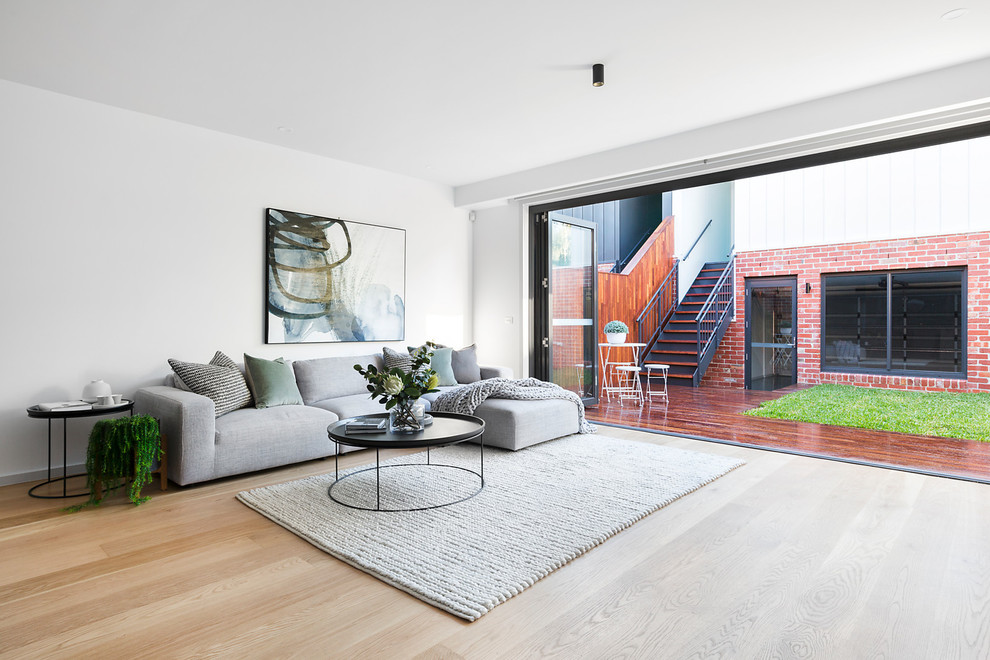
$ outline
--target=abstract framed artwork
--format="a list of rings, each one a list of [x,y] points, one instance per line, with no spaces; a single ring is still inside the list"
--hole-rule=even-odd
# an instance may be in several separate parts
[[[266,214],[266,344],[337,342],[394,341],[404,340],[405,302],[405,230],[268,208]]]

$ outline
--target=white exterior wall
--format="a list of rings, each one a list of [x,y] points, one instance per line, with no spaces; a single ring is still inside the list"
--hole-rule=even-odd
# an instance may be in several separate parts
[[[430,338],[459,346],[472,342],[472,233],[467,211],[454,208],[449,187],[256,142],[0,80],[0,106],[5,120],[0,128],[0,197],[3,201],[4,256],[0,263],[4,312],[0,332],[5,377],[0,385],[0,484],[37,479],[47,465],[46,422],[28,418],[24,409],[33,403],[78,398],[86,382],[101,377],[128,397],[140,386],[161,383],[168,370],[167,357],[206,362],[218,349],[239,360],[243,353],[292,359],[380,352],[381,343],[265,345],[262,335],[265,311],[264,209],[269,206],[406,229],[406,337],[410,345]],[[69,420],[68,464],[82,464],[91,418]],[[62,466],[60,440],[52,460]],[[490,345],[481,344],[478,353],[483,360]],[[517,256],[514,244],[500,249]],[[511,267],[519,278],[518,255]]]
[[[748,251],[990,230],[990,136],[978,139],[935,146],[735,181],[735,210],[736,251]]]
[[[705,263],[727,261],[732,242],[732,183],[726,183],[672,191],[672,213],[675,218],[675,254],[680,260],[678,271],[678,300],[682,299],[693,283]],[[710,219],[712,224],[691,251],[692,245]],[[691,249],[687,261],[683,256]]]

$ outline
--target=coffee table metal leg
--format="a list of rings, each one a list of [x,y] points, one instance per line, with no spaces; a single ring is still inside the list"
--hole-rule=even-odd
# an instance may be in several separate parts
[[[376,510],[381,510],[380,501],[380,449],[376,447],[376,493],[377,497]]]
[[[483,435],[480,439],[480,446],[481,450],[480,454],[481,460],[480,471],[480,475],[482,487],[484,486],[484,440]]]

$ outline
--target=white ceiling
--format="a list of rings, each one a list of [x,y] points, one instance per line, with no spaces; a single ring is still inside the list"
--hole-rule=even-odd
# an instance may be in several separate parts
[[[705,2],[653,0],[419,0],[143,0],[0,0],[0,78],[265,142],[457,186],[773,109],[990,56],[990,0],[712,0]],[[606,86],[591,87],[591,64],[605,62]],[[958,6],[970,9],[964,17],[948,22],[939,17]]]

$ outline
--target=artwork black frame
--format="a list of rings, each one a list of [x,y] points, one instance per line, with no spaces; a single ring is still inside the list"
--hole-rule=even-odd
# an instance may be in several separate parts
[[[267,207],[265,222],[265,344],[403,341],[405,337],[405,288],[406,230]]]

